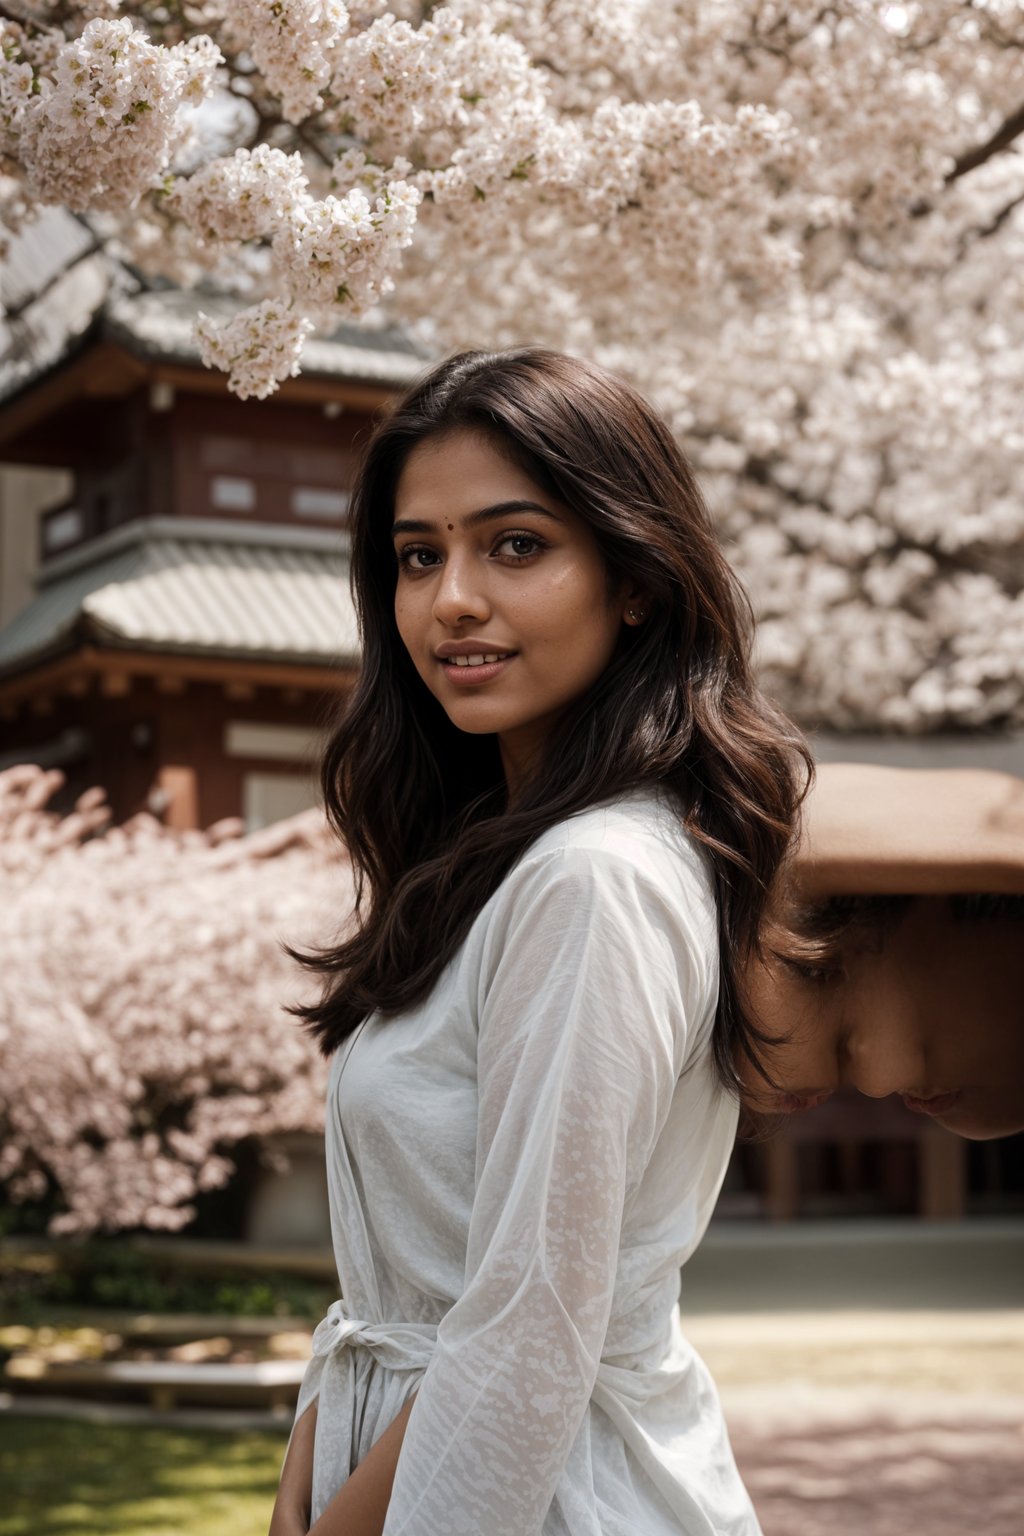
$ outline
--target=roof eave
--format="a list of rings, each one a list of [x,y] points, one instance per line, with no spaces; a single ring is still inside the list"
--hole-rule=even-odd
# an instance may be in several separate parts
[[[333,692],[348,685],[358,670],[359,658],[341,654],[333,658],[317,654],[258,652],[145,643],[100,632],[104,626],[84,624],[62,640],[24,656],[0,670],[0,705],[13,706],[51,691],[61,693],[72,679],[120,672],[140,678],[174,675],[193,682],[232,682],[244,675],[244,680],[267,687],[295,686]]]

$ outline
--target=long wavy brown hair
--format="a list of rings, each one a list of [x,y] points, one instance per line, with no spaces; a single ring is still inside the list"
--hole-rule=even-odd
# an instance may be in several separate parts
[[[666,425],[635,389],[599,367],[546,349],[521,348],[499,353],[465,352],[439,363],[377,426],[365,450],[351,499],[351,583],[363,648],[360,678],[329,728],[320,777],[326,814],[351,855],[357,893],[353,919],[336,946],[293,957],[324,979],[319,1002],[294,1009],[326,1057],[372,1012],[393,1016],[425,999],[479,912],[519,857],[555,822],[642,785],[661,784],[671,791],[682,821],[708,855],[716,889],[720,948],[720,991],[712,1045],[721,1080],[736,1090],[738,1052],[757,1062],[760,1030],[744,1010],[738,980],[743,965],[760,947],[768,894],[790,846],[795,819],[813,769],[800,733],[758,690],[749,664],[753,624],[747,601],[723,555],[694,473]],[[399,635],[394,610],[397,564],[391,537],[397,482],[409,454],[419,443],[464,430],[482,435],[589,526],[606,561],[610,586],[626,574],[647,594],[645,623],[623,629],[606,671],[559,718],[543,757],[510,806],[496,737],[458,731],[419,677]]]

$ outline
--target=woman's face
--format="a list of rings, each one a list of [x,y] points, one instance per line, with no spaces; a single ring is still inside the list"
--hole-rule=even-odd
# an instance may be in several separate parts
[[[527,772],[560,714],[607,668],[630,605],[628,580],[611,591],[604,559],[588,524],[532,481],[483,436],[462,429],[442,438],[426,440],[410,452],[397,485],[393,534],[398,566],[394,606],[399,633],[423,682],[458,728],[471,734],[496,733],[511,788]]]
[[[746,983],[754,1017],[777,1041],[765,1052],[765,1063],[781,1091],[770,1090],[749,1065],[742,1068],[745,1101],[755,1110],[791,1113],[810,1106],[846,1084],[871,1097],[901,1096],[910,1108],[929,1115],[949,1131],[980,1140],[1024,1130],[1024,1008],[1021,1001],[1020,923],[1010,919],[956,919],[944,898],[918,898],[891,928],[847,941],[835,976],[808,981],[780,964],[753,967]]]

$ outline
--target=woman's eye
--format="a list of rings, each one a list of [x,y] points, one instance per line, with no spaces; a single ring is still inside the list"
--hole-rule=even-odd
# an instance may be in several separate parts
[[[514,532],[505,535],[500,539],[496,548],[501,548],[506,545],[520,546],[525,545],[532,546],[524,550],[520,547],[512,550],[509,558],[516,560],[525,560],[534,554],[543,547],[543,541],[535,534]]]
[[[423,570],[429,567],[419,563],[418,557],[422,556],[431,557],[435,552],[425,548],[416,546],[406,546],[397,552],[397,559],[400,567],[415,571]]]
[[[794,1114],[803,1113],[810,1109],[818,1106],[831,1097],[831,1093],[823,1093],[809,1097],[790,1093],[783,1092],[774,1106],[777,1113],[788,1114]]]
[[[838,979],[842,973],[842,967],[836,964],[805,963],[790,958],[787,963],[793,972],[802,979],[817,984],[822,984]]]
[[[524,532],[511,532],[502,536],[494,546],[494,551],[505,551],[501,558],[512,563],[525,562],[546,546],[543,540],[535,534]],[[409,545],[397,551],[396,556],[399,566],[410,573],[422,572],[433,568],[441,560],[437,552],[427,547]]]

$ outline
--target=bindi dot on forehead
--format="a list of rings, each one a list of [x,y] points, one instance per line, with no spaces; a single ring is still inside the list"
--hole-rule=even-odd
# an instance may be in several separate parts
[[[448,522],[447,527],[449,531],[453,531],[453,530],[454,525]]]

